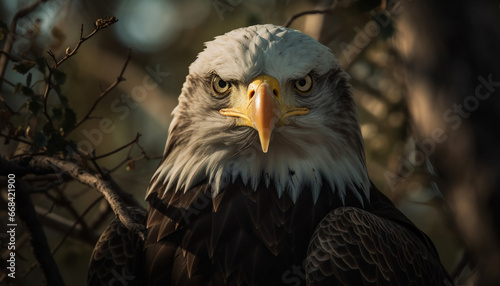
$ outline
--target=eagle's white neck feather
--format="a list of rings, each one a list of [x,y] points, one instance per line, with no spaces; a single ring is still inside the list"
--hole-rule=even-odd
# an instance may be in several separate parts
[[[362,194],[369,199],[370,182],[366,170],[362,140],[352,99],[346,103],[346,96],[350,97],[349,86],[342,88],[337,85],[345,84],[348,77],[340,68],[333,55],[328,49],[311,38],[297,31],[272,25],[259,25],[233,31],[210,42],[191,67],[174,115],[166,148],[166,156],[155,174],[148,194],[154,190],[159,192],[186,191],[205,179],[211,186],[212,195],[216,196],[228,184],[240,178],[249,187],[255,189],[262,181],[268,186],[273,185],[280,197],[285,192],[295,201],[303,190],[309,189],[315,202],[324,183],[343,200],[349,190],[363,203]],[[314,88],[318,91],[309,98],[298,100],[310,109],[309,114],[289,119],[293,124],[275,128],[267,154],[262,152],[256,131],[250,128],[234,126],[234,118],[221,115],[218,111],[222,106],[208,94],[203,82],[214,72],[223,78],[246,83],[259,74],[274,76],[283,87],[293,79],[299,78],[311,72],[324,80]],[[329,72],[337,76],[332,80],[326,81]]]

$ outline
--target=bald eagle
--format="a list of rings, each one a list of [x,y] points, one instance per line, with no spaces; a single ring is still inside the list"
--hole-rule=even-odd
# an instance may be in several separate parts
[[[452,285],[432,242],[371,183],[366,168],[363,143],[349,79],[329,49],[301,32],[273,25],[257,25],[232,31],[209,42],[191,65],[173,116],[163,158],[151,181],[146,197],[149,204],[148,213],[134,212],[147,226],[147,236],[144,243],[116,221],[105,231],[94,251],[89,272],[89,285],[107,285],[124,280],[126,285]]]

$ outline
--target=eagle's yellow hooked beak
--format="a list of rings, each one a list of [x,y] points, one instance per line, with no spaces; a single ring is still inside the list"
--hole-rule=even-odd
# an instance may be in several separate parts
[[[305,108],[296,108],[285,105],[280,90],[279,82],[273,77],[266,75],[260,75],[251,81],[248,87],[245,101],[237,101],[242,103],[232,108],[221,109],[220,113],[224,115],[239,117],[242,119],[238,125],[243,126],[248,126],[252,127],[258,131],[260,141],[263,153],[267,153],[271,138],[272,132],[276,126],[283,124],[283,120],[287,117],[294,115],[301,115],[309,113],[309,109]]]

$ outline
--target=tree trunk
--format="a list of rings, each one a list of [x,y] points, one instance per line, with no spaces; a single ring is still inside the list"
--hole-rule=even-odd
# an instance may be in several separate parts
[[[481,0],[477,1],[458,0],[454,2],[401,0],[399,4],[402,12],[397,20],[397,45],[404,58],[407,72],[408,96],[408,107],[413,123],[415,137],[419,140],[419,153],[429,156],[441,180],[440,187],[451,208],[455,225],[478,272],[478,285],[500,285],[500,194],[500,134],[498,125],[500,121],[500,29],[500,9],[498,1]]]

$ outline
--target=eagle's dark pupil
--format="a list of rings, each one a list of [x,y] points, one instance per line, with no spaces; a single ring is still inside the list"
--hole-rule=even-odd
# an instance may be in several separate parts
[[[227,84],[225,81],[221,80],[219,82],[219,87],[224,88],[228,85]]]
[[[303,86],[302,87],[306,85],[306,80],[304,79],[299,80],[299,84],[298,82],[299,86]]]

